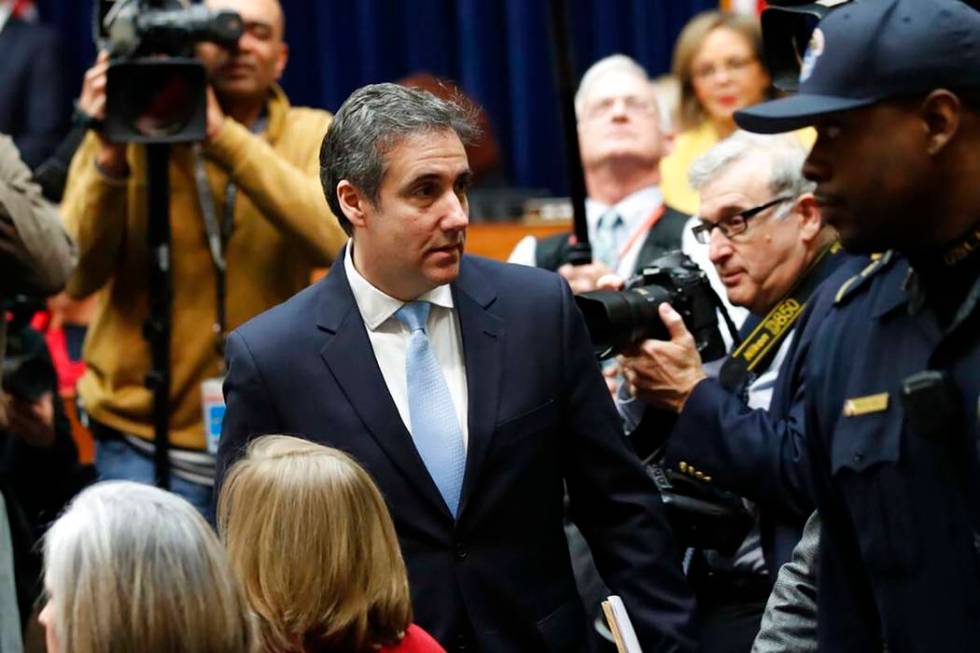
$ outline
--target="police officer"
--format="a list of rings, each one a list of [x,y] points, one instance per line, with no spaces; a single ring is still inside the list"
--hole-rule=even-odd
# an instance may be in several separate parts
[[[980,651],[980,475],[978,469],[980,374],[980,51],[980,12],[958,0],[859,0],[829,13],[814,32],[802,64],[799,95],[755,106],[735,115],[741,128],[769,133],[815,125],[819,137],[803,169],[817,185],[816,195],[826,219],[838,229],[844,246],[856,252],[889,251],[839,290],[834,308],[816,336],[807,373],[807,434],[818,509],[823,520],[818,577],[818,636],[820,651]]]

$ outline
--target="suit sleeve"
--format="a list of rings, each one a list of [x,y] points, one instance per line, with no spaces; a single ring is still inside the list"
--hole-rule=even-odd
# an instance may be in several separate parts
[[[55,149],[67,125],[67,103],[59,39],[57,33],[47,28],[32,26],[35,36],[28,82],[28,88],[24,94],[25,109],[24,114],[26,122],[24,131],[14,138],[25,162],[32,168],[39,166]]]
[[[752,653],[775,653],[783,651],[792,651],[796,653],[817,653],[816,631],[817,627],[817,572],[820,524],[819,513],[814,513],[807,522],[801,540],[794,550],[792,560],[781,567],[771,595],[768,600],[761,624],[760,631],[753,644]]]
[[[713,478],[713,483],[725,489],[799,518],[801,523],[814,509],[810,494],[804,435],[804,388],[802,382],[795,387],[790,408],[784,417],[776,418],[767,410],[749,408],[741,399],[725,389],[716,379],[706,379],[697,385],[688,400],[671,435],[668,450],[669,461],[688,461]]]
[[[583,319],[575,305],[567,284],[559,278],[561,292],[564,405],[568,442],[563,451],[565,474],[573,520],[580,529],[591,547],[598,570],[611,590],[623,599],[645,651],[695,651],[698,647],[694,602],[680,566],[680,558],[657,491],[624,436],[614,405],[594,359]]]
[[[216,464],[215,501],[219,495],[221,484],[229,467],[244,454],[249,441],[256,436],[277,433],[280,429],[280,423],[273,406],[261,374],[245,339],[237,330],[229,335],[226,344],[227,373],[223,388],[226,407]]]

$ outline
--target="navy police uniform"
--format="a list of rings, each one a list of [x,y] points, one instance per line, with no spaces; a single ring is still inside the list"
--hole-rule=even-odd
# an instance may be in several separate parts
[[[814,468],[814,486],[823,523],[819,575],[819,650],[840,652],[881,650],[885,640],[890,651],[980,651],[980,567],[978,563],[980,475],[977,467],[980,412],[980,282],[971,264],[972,285],[964,302],[950,314],[951,320],[940,320],[906,259],[889,253],[844,285],[815,339],[807,379],[807,439]],[[941,383],[915,374],[931,369],[944,377]]]

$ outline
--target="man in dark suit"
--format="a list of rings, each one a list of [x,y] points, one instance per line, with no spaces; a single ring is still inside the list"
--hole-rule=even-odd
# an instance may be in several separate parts
[[[392,512],[408,568],[416,620],[452,651],[579,651],[585,645],[586,619],[575,587],[562,525],[564,487],[609,586],[623,597],[646,651],[696,650],[692,603],[656,491],[627,445],[568,286],[555,273],[463,255],[470,173],[463,145],[473,130],[460,108],[421,91],[383,83],[358,90],[340,108],[321,149],[322,180],[329,203],[352,239],[326,279],[233,332],[228,341],[227,409],[219,454],[219,479],[252,437],[267,432],[293,433],[346,450],[368,469],[379,485]]]
[[[0,132],[12,136],[24,162],[33,169],[43,162],[54,150],[67,128],[69,104],[66,95],[57,33],[47,27],[26,22],[15,16],[10,16],[10,3],[0,0],[0,63],[0,128]]]

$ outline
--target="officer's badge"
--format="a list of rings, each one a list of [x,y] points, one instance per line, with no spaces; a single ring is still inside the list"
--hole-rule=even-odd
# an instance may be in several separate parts
[[[844,402],[843,413],[844,416],[855,416],[886,411],[889,404],[889,393],[884,392],[877,394],[848,399]]]
[[[825,39],[821,30],[817,28],[813,30],[801,67],[799,81],[801,84],[809,78],[818,59],[823,54],[825,47]]]

